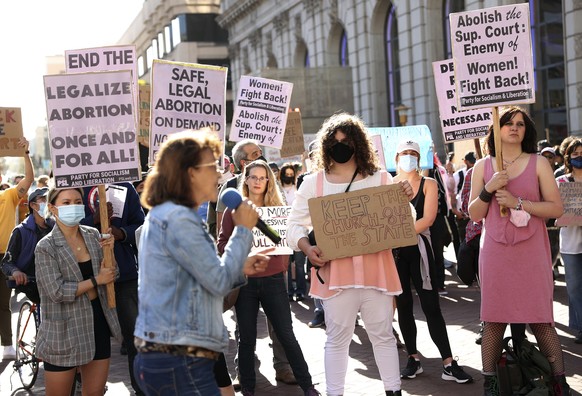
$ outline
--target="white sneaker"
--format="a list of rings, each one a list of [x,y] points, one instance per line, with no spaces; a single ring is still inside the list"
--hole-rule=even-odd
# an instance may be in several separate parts
[[[13,346],[5,346],[3,349],[3,360],[14,360],[16,357],[16,352]]]

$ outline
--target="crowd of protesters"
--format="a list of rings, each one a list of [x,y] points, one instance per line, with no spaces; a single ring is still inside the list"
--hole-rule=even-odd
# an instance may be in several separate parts
[[[108,205],[109,230],[101,230],[99,205],[91,188],[56,190],[46,174],[35,179],[26,138],[18,144],[26,149],[24,174],[0,190],[0,253],[3,258],[0,285],[0,336],[4,359],[15,358],[9,303],[12,288],[43,306],[37,351],[44,363],[47,394],[61,394],[81,371],[84,392],[98,394],[105,389],[111,352],[110,337],[120,340],[128,356],[128,375],[135,394],[154,394],[169,386],[178,393],[197,387],[206,395],[255,395],[254,355],[258,307],[264,308],[273,348],[276,381],[299,385],[305,395],[318,395],[291,324],[290,303],[312,298],[316,314],[309,327],[326,327],[325,361],[326,395],[343,395],[349,346],[359,314],[371,340],[385,395],[401,395],[402,382],[423,373],[416,345],[417,332],[413,311],[412,285],[416,289],[432,338],[443,360],[442,379],[464,384],[474,381],[454,359],[439,302],[439,295],[446,295],[445,270],[453,264],[444,258],[444,249],[452,245],[457,266],[455,272],[466,285],[478,284],[481,291],[481,330],[476,341],[481,344],[485,395],[494,394],[497,386],[495,369],[506,325],[511,324],[514,337],[523,338],[527,324],[551,365],[555,395],[569,395],[560,343],[555,330],[552,308],[553,284],[556,266],[564,264],[569,305],[569,324],[576,344],[582,344],[582,226],[554,226],[563,211],[558,185],[582,181],[582,139],[569,137],[556,146],[536,140],[537,132],[527,112],[517,107],[503,108],[500,119],[502,168],[497,168],[493,126],[485,140],[483,156],[471,150],[461,155],[462,166],[456,166],[451,152],[443,166],[435,152],[432,169],[421,171],[419,143],[407,138],[398,145],[395,159],[396,173],[382,171],[365,124],[357,116],[339,112],[324,122],[301,162],[269,163],[256,141],[242,140],[232,150],[232,163],[220,166],[221,145],[205,132],[177,134],[162,146],[156,163],[140,182],[115,184],[126,191],[121,213],[116,216]],[[327,261],[315,240],[307,201],[312,198],[398,182],[414,208],[418,245]],[[293,255],[267,256],[250,252],[251,231],[257,220],[256,206],[292,206],[287,237]],[[232,309],[237,322],[237,360],[225,361],[226,338],[222,310]],[[243,204],[230,209],[218,198],[229,188],[239,190]],[[404,365],[398,360],[397,328],[401,331],[408,357]],[[113,247],[114,269],[103,266],[102,247]],[[106,284],[115,283],[116,309],[106,305]],[[514,281],[527,271],[529,284],[516,287]],[[538,260],[515,260],[528,257],[535,249]],[[532,295],[522,291],[533,287],[539,292]],[[184,380],[173,382],[175,373]],[[225,309],[226,297],[233,298]],[[505,256],[512,265],[498,259]],[[509,215],[501,216],[503,206]]]

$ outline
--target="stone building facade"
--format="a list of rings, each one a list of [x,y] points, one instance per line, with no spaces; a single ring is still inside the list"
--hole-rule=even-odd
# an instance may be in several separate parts
[[[338,110],[352,111],[359,115],[371,126],[396,126],[400,124],[398,108],[401,104],[408,108],[408,124],[427,124],[432,131],[437,151],[443,154],[443,140],[439,128],[438,108],[431,63],[451,57],[448,18],[449,13],[518,3],[518,1],[486,0],[392,0],[224,0],[218,21],[229,33],[229,53],[234,90],[241,75],[248,74],[294,82],[292,106],[301,108],[306,132],[315,131],[324,119]],[[582,20],[582,0],[549,1],[530,1],[533,46],[536,72],[536,104],[528,106],[538,126],[539,139],[544,138],[546,131],[555,145],[569,134],[582,135],[582,24],[574,22]]]

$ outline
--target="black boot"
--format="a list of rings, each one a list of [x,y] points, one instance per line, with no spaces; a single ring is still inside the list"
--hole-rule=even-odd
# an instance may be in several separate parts
[[[387,396],[400,396],[402,395],[400,390],[396,391],[385,391],[386,395]]]
[[[557,396],[569,396],[570,394],[570,388],[566,381],[565,375],[563,373],[562,375],[554,376],[553,379],[553,385],[554,395]]]
[[[499,396],[499,393],[498,380],[496,375],[484,375],[484,391],[483,395],[486,396]]]

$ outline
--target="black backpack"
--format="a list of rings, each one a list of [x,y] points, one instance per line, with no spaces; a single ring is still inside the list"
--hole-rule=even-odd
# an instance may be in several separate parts
[[[541,353],[537,347],[526,339],[516,342],[511,337],[507,337],[503,340],[504,352],[497,365],[497,372],[500,396],[528,395],[529,396],[554,396],[553,387],[551,382],[552,378],[551,367],[547,358]]]

